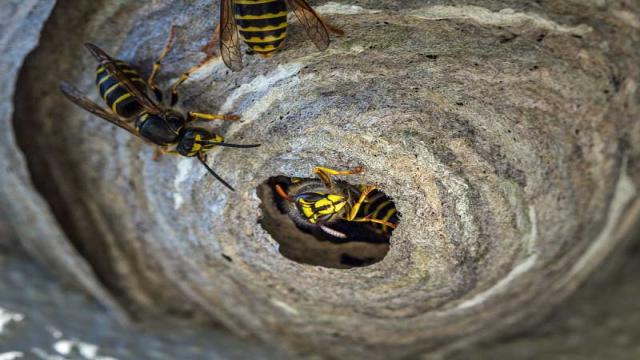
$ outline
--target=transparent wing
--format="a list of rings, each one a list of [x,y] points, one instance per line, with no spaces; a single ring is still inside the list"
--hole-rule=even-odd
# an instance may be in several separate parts
[[[98,47],[90,43],[86,43],[85,46],[98,61],[106,70],[109,74],[115,78],[117,82],[121,84],[142,106],[149,114],[157,114],[162,112],[162,109],[131,81],[128,76],[120,71],[116,64],[116,60],[111,57]]]
[[[234,16],[232,0],[221,0],[220,21],[220,53],[225,64],[233,71],[239,71],[243,68],[242,61],[242,54],[240,48],[239,36],[236,23]]]
[[[65,96],[71,101],[80,107],[89,112],[121,128],[129,132],[139,138],[139,136],[136,130],[117,116],[101,107],[97,104],[86,97],[77,89],[67,82],[65,81],[60,84],[60,89]]]
[[[286,0],[288,5],[289,9],[293,11],[297,18],[305,29],[307,34],[319,50],[326,50],[330,42],[328,31],[326,25],[313,9],[305,0]]]

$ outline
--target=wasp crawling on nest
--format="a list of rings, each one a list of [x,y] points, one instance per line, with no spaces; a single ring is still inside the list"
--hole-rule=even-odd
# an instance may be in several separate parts
[[[206,162],[206,151],[218,146],[241,148],[250,148],[259,146],[259,144],[246,145],[225,143],[223,137],[203,128],[192,126],[195,121],[228,120],[239,120],[239,115],[223,115],[193,112],[189,111],[185,114],[174,109],[179,99],[178,92],[179,85],[188,79],[201,65],[194,67],[185,73],[172,85],[169,106],[162,106],[163,94],[155,84],[155,79],[161,67],[161,62],[173,46],[176,29],[172,27],[169,38],[162,53],[153,66],[153,70],[147,81],[143,80],[135,69],[127,63],[113,58],[95,45],[87,43],[86,47],[99,63],[96,73],[96,83],[101,96],[109,109],[103,108],[89,99],[66,81],[61,83],[60,88],[64,95],[77,105],[89,112],[129,132],[135,136],[158,146],[161,152],[176,154],[188,157],[196,157],[209,173],[229,189],[234,190],[231,186],[213,171]],[[156,99],[152,100],[147,94],[148,90],[152,91]]]
[[[316,238],[336,243],[342,243],[356,241],[372,243],[388,243],[393,231],[399,223],[399,215],[393,202],[389,197],[372,185],[353,185],[341,180],[334,180],[332,176],[357,174],[363,171],[362,167],[345,171],[340,171],[322,167],[316,167],[313,172],[319,177],[315,179],[288,178],[282,176],[274,178],[270,181],[278,209],[289,216],[300,230],[313,234]]]
[[[303,26],[308,36],[319,50],[324,51],[330,44],[329,32],[339,35],[344,35],[343,31],[332,26],[318,15],[305,0],[222,0],[220,10],[220,22],[211,40],[202,50],[211,57],[221,55],[223,60],[227,67],[234,71],[242,70],[242,53],[240,49],[240,39],[253,51],[263,57],[268,58],[283,45],[287,35],[288,22],[287,17],[290,9]]]

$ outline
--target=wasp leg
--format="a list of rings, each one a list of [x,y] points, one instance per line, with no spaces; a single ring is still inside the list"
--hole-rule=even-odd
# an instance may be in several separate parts
[[[202,52],[207,56],[207,59],[219,56],[220,29],[221,29],[219,22],[214,31],[211,38],[208,43],[203,46],[200,50]]]
[[[177,103],[179,99],[178,92],[178,87],[183,83],[190,78],[191,75],[199,70],[207,64],[212,57],[206,57],[205,59],[182,74],[178,79],[171,87],[171,98],[170,105],[173,106]]]
[[[173,47],[175,41],[176,33],[176,28],[173,24],[171,27],[169,36],[166,42],[163,50],[159,56],[156,60],[153,65],[152,71],[147,81],[149,87],[153,92],[157,100],[161,102],[163,97],[162,92],[157,86],[155,81],[158,74],[161,68],[161,63]]]
[[[318,18],[326,29],[330,32],[338,36],[344,36],[345,34],[345,32],[341,29],[333,26],[327,21],[323,18],[318,15]]]
[[[159,161],[163,154],[180,154],[175,150],[173,150],[167,149],[163,147],[158,147],[154,150],[154,154],[152,156],[152,160],[155,161]]]
[[[341,171],[328,168],[324,167],[315,167],[313,171],[321,180],[328,188],[332,188],[333,182],[332,184],[331,176],[340,175],[350,175],[362,173],[364,169],[361,165],[351,170],[345,170]]]
[[[359,199],[357,201],[352,207],[347,216],[347,220],[349,221],[353,221],[356,217],[362,204],[363,204],[366,199],[371,192],[377,188],[375,186],[367,185],[363,190],[360,195]]]
[[[357,222],[369,222],[378,224],[389,227],[393,229],[394,229],[398,226],[397,225],[388,221],[377,219],[366,217],[362,218],[357,218],[350,221]]]
[[[188,122],[198,120],[210,121],[217,120],[225,120],[232,121],[239,120],[240,116],[233,114],[210,114],[206,113],[188,112],[188,116],[187,120]]]

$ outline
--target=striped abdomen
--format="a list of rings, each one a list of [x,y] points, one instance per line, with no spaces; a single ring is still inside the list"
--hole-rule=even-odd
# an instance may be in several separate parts
[[[395,206],[391,199],[383,193],[375,189],[367,198],[367,200],[361,208],[358,215],[360,217],[369,217],[373,219],[383,220],[397,225],[399,220],[397,211]],[[391,229],[387,226],[379,224],[372,224],[376,227],[381,228],[383,232],[387,232]]]
[[[287,16],[288,12],[285,0],[233,0],[235,20],[242,40],[254,51],[264,56],[269,56],[272,52],[276,51],[287,37]]]
[[[122,85],[117,82],[115,78],[108,73],[104,67],[98,66],[96,73],[96,83],[101,96],[114,113],[122,117],[127,119],[139,114],[143,111],[143,108],[133,95],[126,90]],[[146,92],[146,83],[139,75],[137,71],[131,67],[127,63],[117,60],[116,65],[121,72],[128,76],[130,80],[142,90]]]

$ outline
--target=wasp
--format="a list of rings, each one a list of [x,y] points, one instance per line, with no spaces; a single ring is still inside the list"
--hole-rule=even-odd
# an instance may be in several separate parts
[[[343,31],[332,26],[318,15],[305,0],[221,0],[220,13],[220,21],[210,42],[203,48],[204,52],[211,56],[220,54],[227,67],[234,71],[242,70],[242,54],[240,50],[240,39],[244,42],[251,50],[265,58],[269,57],[282,46],[287,36],[288,23],[287,18],[290,9],[296,16],[305,29],[308,36],[320,51],[326,50],[330,42],[329,32],[339,35],[344,35]]]
[[[363,241],[376,243],[387,242],[399,221],[399,215],[391,199],[373,185],[353,185],[341,180],[334,180],[332,176],[357,174],[362,172],[364,168],[360,167],[351,170],[341,171],[323,167],[314,167],[317,179],[278,178],[272,183],[276,196],[276,203],[281,212],[288,214],[297,226],[304,231],[309,232],[320,238],[334,242]]]
[[[226,143],[223,137],[203,128],[192,126],[195,121],[228,120],[238,120],[239,116],[231,114],[225,115],[191,112],[183,113],[174,109],[179,99],[178,86],[188,79],[188,77],[201,66],[194,67],[180,76],[171,88],[171,95],[168,107],[163,105],[163,92],[156,86],[155,79],[161,67],[161,62],[173,46],[176,29],[172,27],[169,38],[161,54],[154,63],[152,71],[147,81],[143,80],[136,69],[126,62],[113,58],[94,44],[86,43],[85,46],[98,62],[96,73],[96,84],[100,94],[108,108],[104,108],[89,99],[73,86],[64,80],[60,85],[60,89],[66,97],[81,108],[107,121],[152,144],[159,146],[157,154],[168,153],[197,158],[207,171],[233,192],[234,188],[216,174],[206,161],[206,152],[216,146],[240,148],[253,148],[261,144],[250,144],[246,145]],[[148,95],[149,89],[154,94],[156,101],[152,100]]]

